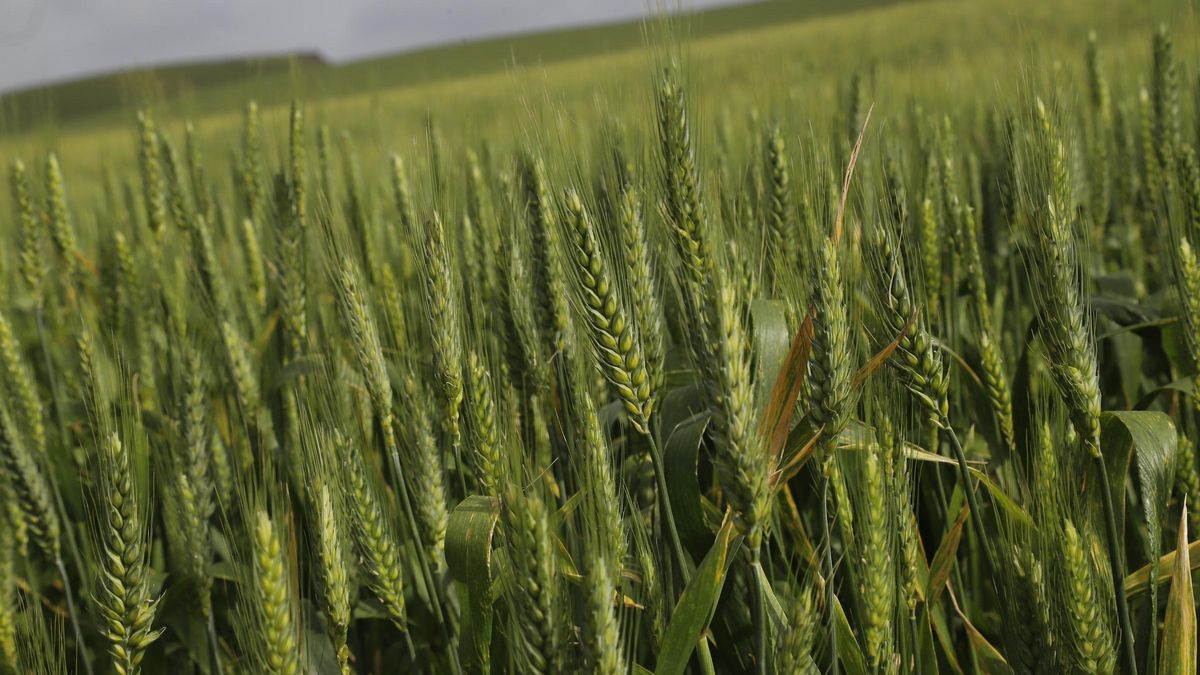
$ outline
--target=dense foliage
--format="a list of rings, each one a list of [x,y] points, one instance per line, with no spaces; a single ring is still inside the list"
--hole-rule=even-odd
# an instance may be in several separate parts
[[[236,149],[206,143],[190,123],[173,137],[147,108],[136,115],[137,165],[95,176],[96,199],[76,199],[56,155],[11,160],[0,318],[0,666],[17,672],[380,673],[388,672],[1195,673],[1196,634],[1186,496],[1198,492],[1196,380],[1200,351],[1200,115],[1186,114],[1199,94],[1163,26],[1154,36],[1144,86],[1111,86],[1096,37],[1078,48],[1084,82],[1037,70],[996,106],[874,112],[868,72],[839,82],[839,106],[818,119],[796,118],[788,106],[719,120],[712,144],[701,143],[687,69],[671,48],[660,48],[644,105],[586,124],[547,105],[511,137],[473,141],[425,117],[421,144],[380,166],[361,161],[351,135],[311,122],[298,102],[274,135],[250,102]]]

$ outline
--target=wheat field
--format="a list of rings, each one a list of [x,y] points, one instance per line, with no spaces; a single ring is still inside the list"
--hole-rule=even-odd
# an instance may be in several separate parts
[[[926,0],[689,40],[686,22],[649,21],[641,48],[391,90],[264,105],[222,92],[223,112],[191,112],[148,91],[120,120],[27,128],[0,139],[9,184],[0,209],[0,672],[25,673],[794,673],[1196,673],[1197,615],[1192,585],[1200,429],[1200,51],[1192,9],[1183,3],[952,3]],[[989,39],[988,11],[1015,43]]]

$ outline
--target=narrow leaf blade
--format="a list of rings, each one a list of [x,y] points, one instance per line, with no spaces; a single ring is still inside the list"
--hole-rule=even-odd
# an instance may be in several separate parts
[[[466,586],[468,611],[464,612],[460,644],[461,656],[472,672],[486,672],[486,666],[489,662],[493,617],[491,560],[492,556],[492,541],[499,518],[499,505],[494,499],[484,496],[472,495],[463,500],[450,515],[446,535],[446,561],[451,576]]]
[[[682,675],[697,644],[710,622],[720,596],[732,558],[732,553],[741,537],[736,534],[731,516],[727,515],[717,535],[713,545],[678,600],[663,639],[655,671],[656,675]]]
[[[956,559],[957,549],[962,538],[964,526],[969,512],[969,506],[964,504],[955,520],[941,541],[930,566],[930,576],[926,593],[930,604],[936,604],[942,591],[949,577]]]
[[[1178,543],[1170,593],[1168,597],[1161,644],[1160,658],[1161,672],[1171,675],[1196,675],[1197,645],[1196,607],[1192,584],[1187,525],[1187,508],[1185,503],[1180,519]]]

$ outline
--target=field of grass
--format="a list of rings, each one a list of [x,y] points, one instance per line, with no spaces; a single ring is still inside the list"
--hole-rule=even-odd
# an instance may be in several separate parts
[[[498,41],[338,68],[273,66],[249,79],[218,66],[147,76],[128,88],[109,79],[64,89],[60,101],[95,104],[0,135],[10,186],[0,200],[0,673],[352,673],[1196,673],[1197,615],[1192,585],[1200,429],[1200,71],[1195,8],[1187,2],[923,1],[852,5],[769,2],[694,18],[522,38],[511,68]]]
[[[642,22],[625,22],[483,40],[363,60],[336,66],[324,62],[317,56],[274,57],[179,66],[120,73],[31,89],[7,96],[1,109],[0,131],[37,129],[53,117],[57,125],[82,126],[113,121],[131,106],[158,105],[168,100],[177,102],[176,113],[194,116],[226,111],[229,101],[238,102],[254,98],[264,105],[287,105],[300,89],[310,102],[505,71],[515,65],[536,67],[641,47],[644,43]],[[813,0],[806,2],[762,0],[748,4],[704,10],[685,15],[689,38],[700,38],[852,12],[896,3],[901,0]]]

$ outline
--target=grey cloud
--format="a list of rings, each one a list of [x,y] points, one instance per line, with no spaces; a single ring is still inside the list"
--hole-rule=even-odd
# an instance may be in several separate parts
[[[636,17],[646,14],[652,5],[646,0],[456,0],[430,1],[406,0],[103,0],[0,0],[0,92],[47,82],[125,68],[192,60],[226,58],[301,50],[318,51],[337,61],[477,38]],[[746,0],[695,0],[685,4],[690,7],[724,4]]]

